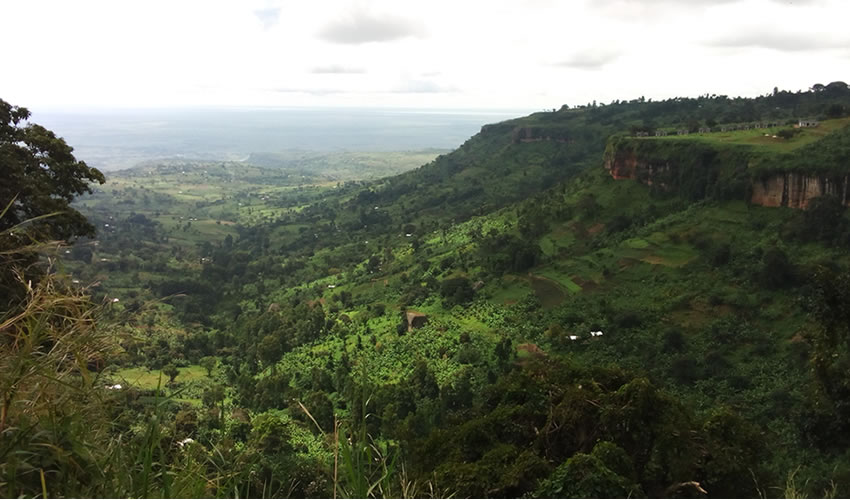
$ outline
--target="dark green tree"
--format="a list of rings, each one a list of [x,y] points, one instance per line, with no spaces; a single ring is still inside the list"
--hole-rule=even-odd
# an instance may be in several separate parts
[[[0,163],[3,169],[3,181],[0,185],[0,202],[5,206],[14,200],[11,207],[0,220],[0,231],[5,231],[23,221],[44,215],[59,212],[59,214],[33,225],[34,235],[39,238],[67,240],[79,236],[94,236],[95,229],[78,211],[70,207],[71,201],[78,195],[91,192],[90,182],[104,183],[105,179],[101,172],[76,159],[72,154],[73,150],[64,140],[42,126],[28,122],[31,113],[25,108],[11,105],[0,98]]]
[[[90,182],[104,183],[105,179],[102,173],[77,160],[72,153],[73,149],[64,140],[42,126],[28,122],[31,113],[25,108],[11,105],[0,98],[0,165],[3,180],[0,184],[0,283],[0,311],[12,306],[23,296],[24,290],[15,277],[14,270],[28,267],[37,261],[35,252],[15,251],[34,241],[71,240],[80,236],[94,236],[95,229],[82,214],[70,207],[71,201],[78,195],[91,192]],[[39,274],[30,272],[28,278],[37,278]],[[33,222],[21,228],[25,221]],[[40,219],[35,218],[48,215],[52,216]]]
[[[258,347],[258,354],[265,367],[271,367],[272,376],[276,374],[276,364],[280,359],[283,354],[283,349],[280,341],[275,335],[266,335],[261,340]]]
[[[426,398],[435,399],[439,394],[439,387],[433,373],[423,359],[418,359],[415,364],[414,369],[405,385],[414,392],[416,398],[420,400]]]
[[[701,465],[703,478],[702,485],[715,498],[738,496],[754,497],[758,494],[756,477],[759,470],[758,458],[764,453],[765,445],[759,429],[728,409],[717,409],[709,416],[702,429],[705,441],[704,452]]]
[[[441,294],[444,299],[450,306],[458,304],[464,304],[472,300],[474,292],[471,281],[467,278],[461,276],[444,280],[441,284]]]
[[[546,480],[542,481],[533,495],[538,498],[614,498],[641,497],[643,493],[639,485],[609,469],[600,458],[593,455],[578,453],[557,468]]]
[[[813,291],[808,304],[809,312],[818,325],[810,334],[813,346],[811,357],[815,378],[822,393],[830,404],[836,420],[836,425],[843,430],[850,428],[850,310],[847,306],[850,301],[850,272],[846,271],[837,274],[829,269],[823,268],[816,272],[813,282]]]
[[[200,366],[206,370],[208,376],[211,376],[212,372],[215,368],[217,364],[217,358],[210,356],[204,356],[199,361]]]
[[[777,247],[772,247],[763,254],[762,265],[759,274],[759,282],[765,286],[771,288],[779,288],[787,285],[794,281],[794,269],[787,256],[783,250]]]
[[[169,363],[162,368],[162,372],[169,377],[169,383],[173,383],[175,379],[179,374],[179,370],[173,363]]]
[[[843,217],[846,209],[839,197],[832,195],[825,195],[812,199],[802,217],[801,236],[807,239],[814,239],[829,243],[839,242],[846,231],[847,224]]]

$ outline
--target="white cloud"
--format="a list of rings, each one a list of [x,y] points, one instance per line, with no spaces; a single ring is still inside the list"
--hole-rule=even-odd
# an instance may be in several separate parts
[[[836,71],[847,66],[849,39],[845,25],[850,15],[850,4],[842,0],[699,0],[693,1],[653,0],[534,1],[529,3],[512,0],[469,1],[313,0],[309,2],[168,0],[114,2],[110,0],[29,0],[25,2],[0,2],[0,19],[14,20],[4,25],[4,37],[15,45],[4,53],[4,78],[0,79],[0,98],[32,108],[63,106],[123,106],[276,105],[541,108],[643,96],[656,98],[713,93],[751,95],[779,88],[808,88],[813,82],[849,79]]]
[[[427,94],[438,93],[444,93],[457,92],[458,89],[448,86],[444,86],[430,80],[418,79],[404,81],[392,89],[392,92],[399,93]]]
[[[569,57],[555,64],[557,66],[561,66],[573,68],[595,70],[600,69],[617,59],[622,54],[618,50],[594,48],[592,47],[576,53]]]
[[[789,52],[831,49],[847,47],[850,40],[837,38],[819,33],[782,33],[769,28],[755,28],[743,32],[730,34],[722,36],[708,42],[708,45],[719,47],[744,48],[763,48]]]
[[[372,42],[386,42],[411,37],[420,37],[424,35],[424,28],[418,23],[412,20],[386,14],[376,14],[360,8],[356,8],[339,19],[330,22],[319,31],[319,38],[334,43],[355,45]]]
[[[311,68],[309,72],[316,74],[362,74],[366,72],[365,69],[357,67],[351,67],[338,64],[329,64],[331,65],[318,66]]]

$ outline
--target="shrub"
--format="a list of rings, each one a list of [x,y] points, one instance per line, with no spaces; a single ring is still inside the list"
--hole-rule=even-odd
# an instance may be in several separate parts
[[[692,383],[700,378],[700,375],[696,360],[691,356],[682,356],[677,358],[671,363],[670,374],[678,383],[684,384],[688,384]]]
[[[791,128],[793,129],[783,129],[777,132],[777,136],[783,139],[787,140],[792,138],[802,132],[802,129],[797,129]]]
[[[614,321],[616,324],[622,328],[634,328],[639,327],[642,323],[642,319],[638,313],[633,311],[623,311],[618,313]]]
[[[764,286],[770,288],[780,288],[792,284],[794,280],[794,269],[787,256],[784,251],[776,247],[772,247],[763,254],[761,266],[758,275],[758,281]]]
[[[685,346],[685,339],[681,332],[677,329],[670,328],[663,335],[663,348],[666,352],[683,350]]]
[[[596,456],[578,453],[557,468],[548,478],[541,482],[534,494],[535,498],[623,498],[639,497],[644,496],[639,486],[628,479],[612,471]]]
[[[444,300],[450,305],[464,304],[472,300],[474,293],[470,280],[465,277],[456,277],[450,279],[444,280],[441,285],[441,294]]]

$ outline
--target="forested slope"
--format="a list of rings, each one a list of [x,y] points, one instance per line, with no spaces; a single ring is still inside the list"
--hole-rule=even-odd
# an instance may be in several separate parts
[[[376,181],[306,186],[283,179],[262,187],[255,179],[275,177],[253,168],[247,180],[226,166],[184,165],[152,174],[126,173],[122,186],[81,198],[78,206],[101,229],[96,241],[84,241],[60,256],[58,266],[97,300],[106,300],[100,321],[115,328],[120,349],[97,373],[91,392],[109,399],[110,429],[97,439],[128,440],[149,465],[129,468],[131,483],[112,482],[115,495],[169,494],[176,485],[184,495],[397,496],[554,497],[843,495],[850,482],[846,472],[848,319],[850,227],[842,200],[830,195],[813,197],[805,210],[752,204],[748,184],[760,176],[758,145],[723,144],[720,134],[699,138],[698,128],[757,120],[778,122],[777,129],[790,130],[801,116],[820,119],[828,133],[802,133],[771,144],[766,152],[819,159],[840,172],[844,156],[825,152],[843,144],[844,128],[830,128],[850,111],[850,90],[831,83],[821,91],[740,99],[711,96],[655,102],[634,101],[547,112],[488,126],[458,149],[408,173]],[[610,165],[618,151],[648,158],[646,165],[676,165],[676,176],[617,175]],[[23,481],[4,485],[10,495],[40,493],[39,466],[29,466]],[[195,194],[214,174],[227,174],[226,189]],[[698,135],[637,138],[637,133],[685,128]],[[44,459],[43,469],[72,476],[64,462]],[[105,451],[90,458],[91,465],[119,459]],[[81,428],[55,430],[58,436],[82,436]],[[79,485],[105,484],[80,474]],[[96,488],[67,491],[103,495]]]

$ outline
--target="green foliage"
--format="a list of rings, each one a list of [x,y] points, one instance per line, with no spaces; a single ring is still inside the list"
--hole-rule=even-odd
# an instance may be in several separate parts
[[[555,470],[534,492],[534,498],[627,498],[643,496],[639,486],[607,468],[602,460],[593,455],[576,454]]]
[[[253,420],[253,426],[248,443],[251,446],[267,455],[287,455],[292,453],[294,449],[291,443],[291,435],[288,424],[278,415],[272,412],[268,412],[256,416]]]
[[[215,357],[210,356],[207,356],[200,358],[199,363],[207,372],[207,376],[211,376],[213,371],[217,365],[218,361]]]
[[[0,220],[0,231],[5,233],[11,228],[27,220],[48,214],[57,214],[48,221],[40,221],[32,226],[31,236],[38,239],[70,239],[75,237],[94,234],[94,227],[76,210],[69,206],[75,196],[91,192],[90,182],[103,183],[105,179],[99,171],[74,158],[72,148],[50,131],[36,124],[27,122],[30,115],[28,110],[0,100],[0,160],[4,166],[4,181],[0,189],[0,200],[4,205],[15,199],[13,206]]]
[[[783,129],[777,132],[776,135],[781,138],[786,140],[791,139],[795,136],[800,134],[802,131],[802,129],[796,128],[797,129],[791,128],[793,129]]]
[[[837,124],[840,128],[827,135],[819,137],[815,141],[784,154],[766,156],[755,164],[756,174],[762,178],[772,174],[789,171],[813,175],[840,176],[848,174],[848,167],[844,159],[850,150],[850,127],[845,120],[837,120]]]
[[[846,208],[839,197],[832,195],[825,195],[811,199],[806,210],[801,214],[796,225],[795,233],[799,238],[809,241],[813,240],[834,245],[840,245],[846,243],[848,236],[848,223],[844,216]]]
[[[55,276],[48,275],[37,284],[27,288],[26,302],[20,310],[4,315],[0,321],[0,372],[0,490],[5,497],[42,495],[42,475],[52,495],[88,496],[88,492],[97,491],[98,476],[92,476],[104,457],[99,452],[109,441],[105,409],[100,400],[98,374],[94,371],[115,348],[109,331],[98,323],[103,311],[94,305],[85,294],[68,290]]]
[[[492,230],[479,242],[479,258],[486,269],[493,274],[498,275],[508,272],[520,272],[528,270],[536,264],[541,254],[539,246],[532,241],[520,239],[513,235]]]
[[[727,199],[741,199],[745,197],[749,180],[747,169],[753,155],[751,148],[745,146],[729,145],[720,146],[700,140],[650,140],[615,136],[610,139],[605,152],[607,161],[631,157],[639,158],[645,166],[637,171],[637,181],[652,186],[652,190],[659,194],[667,194],[673,192],[677,195],[694,201],[706,198]]]
[[[850,310],[847,306],[850,300],[850,272],[846,271],[837,274],[826,268],[820,268],[814,277],[812,294],[808,304],[812,317],[818,324],[818,328],[811,332],[811,338],[813,345],[811,359],[817,384],[830,404],[833,421],[829,427],[816,433],[837,429],[845,429],[850,423],[850,380],[847,376],[850,359]],[[839,439],[837,434],[832,439]]]
[[[162,368],[162,373],[169,377],[169,383],[174,383],[175,379],[179,374],[179,370],[173,363],[169,363]]]
[[[3,169],[3,181],[0,185],[0,311],[6,312],[17,306],[17,302],[23,300],[26,293],[15,273],[17,269],[30,268],[27,272],[29,279],[39,279],[39,274],[31,267],[37,262],[37,254],[29,245],[56,240],[70,240],[82,236],[94,236],[95,229],[80,212],[70,206],[74,197],[91,191],[90,182],[104,183],[104,176],[98,171],[73,157],[73,149],[52,132],[37,124],[28,122],[31,113],[25,108],[14,106],[0,99],[0,163]]]
[[[706,438],[706,454],[703,465],[704,480],[701,484],[715,499],[736,495],[744,497],[754,497],[760,494],[757,483],[753,480],[759,467],[759,458],[764,451],[764,442],[759,429],[743,419],[738,415],[727,410],[717,410],[709,417],[703,427]]]
[[[793,267],[784,251],[780,248],[776,247],[771,247],[762,255],[762,266],[759,272],[758,279],[765,287],[772,288],[779,288],[793,283],[795,276],[795,272]]]
[[[744,99],[719,96],[651,102],[637,101],[544,113],[489,126],[457,150],[415,171],[377,181],[310,186],[318,177],[290,179],[287,173],[241,164],[179,161],[119,173],[103,190],[79,201],[103,232],[97,244],[73,250],[59,261],[82,283],[102,282],[97,292],[121,300],[107,308],[108,320],[121,325],[122,367],[107,379],[133,374],[130,388],[109,392],[108,418],[87,469],[104,491],[121,496],[439,496],[618,495],[681,496],[707,490],[709,495],[753,495],[782,482],[791,464],[813,462],[805,477],[828,476],[831,465],[845,463],[840,436],[847,433],[841,405],[843,358],[829,357],[842,341],[828,342],[841,320],[841,293],[806,280],[818,263],[833,262],[834,272],[850,263],[831,236],[843,218],[815,204],[807,213],[746,205],[753,160],[771,152],[800,151],[837,128],[837,119],[784,140],[737,133],[727,138],[614,139],[606,143],[647,155],[662,181],[651,186],[613,179],[598,166],[609,134],[635,127],[646,129],[821,114],[845,97],[825,91]],[[810,329],[799,294],[838,298],[823,310],[824,326],[807,343],[800,334]],[[170,363],[182,367],[173,385],[158,389],[141,366],[161,367]],[[428,324],[408,333],[397,312],[411,306],[428,316]],[[814,237],[791,237],[805,217],[827,217]],[[810,354],[830,387],[811,392]],[[35,481],[17,493],[37,495],[39,484]],[[823,482],[811,482],[805,493],[820,493]],[[190,434],[196,443],[175,444]]]
[[[449,306],[468,303],[474,297],[474,292],[472,284],[468,278],[464,277],[456,277],[442,281],[441,288],[441,294],[443,298]]]

